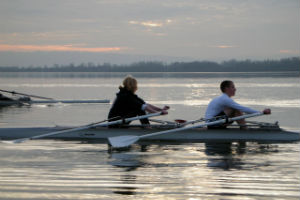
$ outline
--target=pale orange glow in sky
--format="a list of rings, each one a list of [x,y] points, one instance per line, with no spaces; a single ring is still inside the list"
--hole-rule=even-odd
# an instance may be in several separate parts
[[[233,0],[228,1],[220,0],[209,1],[205,0],[184,1],[180,0],[172,0],[166,1],[156,0],[146,1],[132,0],[128,1],[112,0],[101,1],[97,0],[84,1],[60,0],[46,0],[42,1],[34,0],[8,1],[0,0],[0,66],[50,65],[55,64],[81,63],[86,62],[120,64],[133,63],[143,61],[176,62],[199,61],[205,60],[219,62],[232,59],[242,60],[249,59],[253,60],[276,59],[299,56],[300,28],[299,24],[300,14],[300,0],[294,0],[253,0],[249,1]]]
[[[295,54],[299,54],[299,51],[295,50],[280,50],[280,53],[285,54],[289,54],[294,53]]]
[[[0,51],[15,52],[25,52],[44,51],[64,51],[83,52],[113,52],[120,51],[124,48],[118,47],[77,47],[70,45],[16,45],[0,44]]]
[[[216,46],[210,46],[208,47],[217,48],[223,49],[230,48],[234,48],[237,46],[231,45],[218,45]]]
[[[216,47],[220,48],[234,48],[236,46],[223,45],[221,45]]]

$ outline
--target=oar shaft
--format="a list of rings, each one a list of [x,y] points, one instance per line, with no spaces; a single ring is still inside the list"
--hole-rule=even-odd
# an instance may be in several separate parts
[[[140,136],[138,137],[140,138],[144,138],[159,135],[167,133],[176,132],[177,132],[181,131],[195,128],[199,128],[207,126],[215,125],[225,123],[228,121],[230,122],[239,120],[252,117],[263,115],[263,113],[259,112],[260,113],[256,113],[245,115],[240,116],[232,118],[228,118],[228,120],[224,119],[218,120],[212,122],[208,122],[204,124],[196,125],[187,127],[183,127],[169,130],[158,132],[153,133]]]
[[[96,128],[98,126],[108,126],[118,124],[120,124],[124,122],[126,123],[132,121],[142,119],[148,118],[161,115],[163,113],[161,112],[156,112],[158,113],[153,113],[145,115],[139,116],[128,118],[118,120],[110,122],[107,123],[102,125],[103,124],[97,125],[96,124]]]
[[[104,127],[112,125],[120,124],[124,122],[128,122],[140,119],[143,119],[152,117],[156,116],[161,115],[161,112],[156,112],[158,113],[154,113],[146,115],[139,116],[123,119],[110,122],[104,123],[99,122],[75,128],[64,130],[48,133],[31,137],[27,139],[36,139],[45,137],[60,134],[70,132],[83,130],[96,127]]]
[[[22,95],[30,97],[38,98],[43,99],[53,100],[53,98],[44,97],[35,95],[33,95],[22,93],[17,92],[13,91],[9,91],[0,89],[1,92],[4,92],[14,94]]]
[[[30,101],[30,103],[35,104],[39,104],[56,103],[64,103],[68,104],[81,103],[108,103],[111,101],[107,100],[103,99],[104,100],[34,100]]]

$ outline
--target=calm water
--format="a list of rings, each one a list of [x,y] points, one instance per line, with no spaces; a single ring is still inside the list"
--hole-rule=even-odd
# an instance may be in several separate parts
[[[136,145],[129,151],[108,153],[106,144],[94,144],[69,141],[36,140],[16,145],[0,144],[0,199],[191,199],[300,199],[300,143],[267,145],[263,144],[247,143],[245,147],[237,144],[210,145],[202,143],[196,144],[166,145],[152,145],[142,150]],[[172,106],[169,115],[157,118],[171,121],[177,118],[190,120],[202,117],[209,100],[219,94],[219,82],[224,79],[230,79],[234,81],[238,90],[235,99],[241,103],[260,110],[266,107],[272,108],[272,115],[260,117],[253,120],[272,122],[279,121],[282,127],[289,130],[300,131],[300,82],[299,75],[274,73],[264,74],[247,73],[227,74],[218,73],[176,74],[163,74],[148,73],[144,74],[133,74],[138,77],[139,85],[138,95],[148,102],[161,106],[166,104]],[[0,73],[0,88],[59,99],[109,99],[113,101],[117,88],[126,74],[75,73],[27,74]],[[105,119],[111,104],[82,104],[76,105],[56,104],[51,106],[41,105],[1,108],[0,113],[0,127],[21,127],[65,125],[81,125]]]

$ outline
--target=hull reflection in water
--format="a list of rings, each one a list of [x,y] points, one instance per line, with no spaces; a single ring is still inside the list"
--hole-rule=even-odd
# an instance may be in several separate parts
[[[261,198],[266,199],[278,198],[285,199],[297,199],[299,195],[299,144],[264,144],[250,143],[246,145],[235,143],[219,144],[203,143],[151,145],[141,147],[137,145],[126,151],[115,151],[107,154],[107,144],[92,142],[40,140],[34,140],[19,144],[0,144],[0,161],[1,165],[0,174],[0,193],[2,199],[20,199],[24,198],[31,199],[77,199],[81,198],[98,199],[188,199],[192,197],[198,199],[220,198],[235,199]]]

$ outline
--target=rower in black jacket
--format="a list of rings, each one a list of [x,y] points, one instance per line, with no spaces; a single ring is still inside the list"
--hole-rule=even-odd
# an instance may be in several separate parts
[[[120,91],[116,94],[116,98],[109,112],[108,118],[111,119],[110,121],[116,120],[124,118],[139,116],[147,114],[145,113],[147,112],[151,113],[158,112],[162,112],[162,114],[168,114],[167,110],[170,108],[168,106],[164,106],[164,108],[160,108],[147,103],[142,99],[138,97],[135,93],[136,92],[138,88],[136,79],[130,76],[128,76],[124,79],[123,84],[124,85],[119,87]],[[141,124],[150,124],[148,119],[146,118],[147,119],[142,119],[140,120]]]

